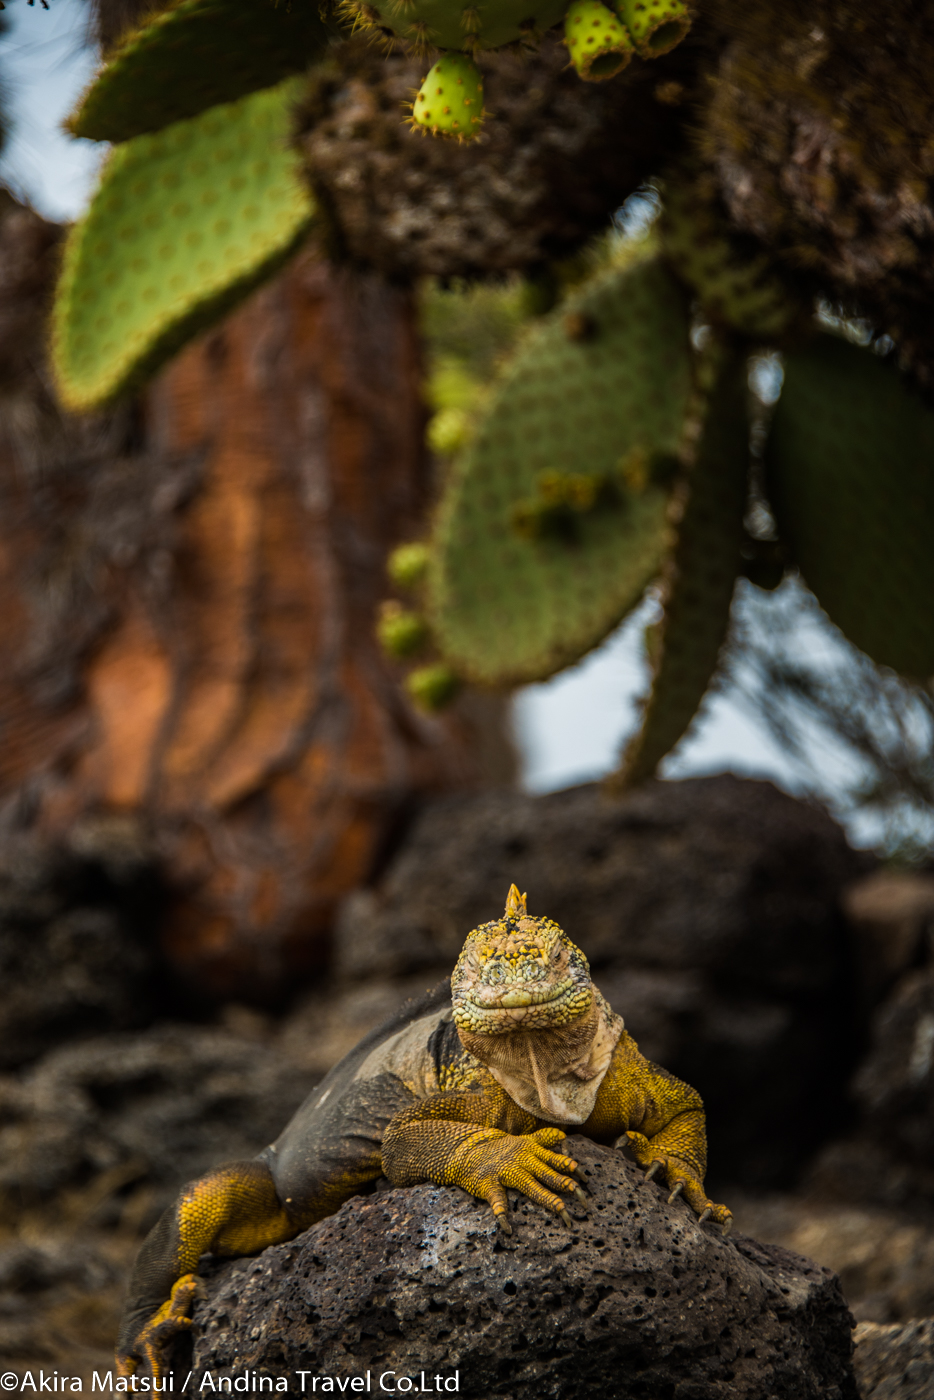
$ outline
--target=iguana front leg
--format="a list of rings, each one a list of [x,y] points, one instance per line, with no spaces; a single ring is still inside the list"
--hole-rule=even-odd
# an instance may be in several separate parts
[[[581,1201],[586,1200],[573,1176],[578,1164],[573,1159],[550,1150],[566,1136],[558,1127],[537,1127],[537,1121],[506,1098],[481,1094],[444,1094],[429,1098],[396,1115],[387,1127],[382,1146],[383,1171],[394,1186],[407,1186],[429,1181],[438,1185],[456,1185],[488,1203],[501,1230],[511,1234],[508,1212],[507,1188],[515,1189],[560,1218],[569,1227],[573,1224],[561,1195],[574,1195]],[[509,1126],[519,1131],[505,1131],[495,1124],[505,1116]]]
[[[637,1162],[647,1168],[645,1180],[650,1180],[661,1168],[671,1190],[669,1205],[682,1193],[702,1223],[711,1218],[722,1227],[722,1234],[728,1234],[732,1224],[732,1215],[726,1206],[716,1204],[707,1197],[703,1184],[706,1154],[704,1116],[701,1111],[682,1113],[650,1139],[640,1132],[628,1130],[613,1146],[629,1146]]]
[[[252,1254],[294,1236],[300,1227],[289,1218],[280,1202],[269,1168],[261,1161],[251,1160],[223,1166],[184,1188],[177,1202],[165,1212],[142,1246],[131,1277],[116,1357],[117,1375],[131,1377],[142,1362],[148,1364],[155,1380],[163,1375],[163,1348],[173,1337],[190,1326],[189,1310],[196,1290],[196,1269],[201,1254],[211,1252],[223,1255]]]
[[[610,1141],[614,1147],[628,1146],[639,1164],[647,1169],[648,1180],[661,1168],[671,1189],[670,1202],[682,1193],[702,1221],[713,1218],[727,1234],[733,1221],[730,1210],[709,1200],[702,1184],[706,1169],[706,1137],[703,1104],[698,1092],[663,1068],[642,1056],[635,1041],[625,1031],[618,1042],[609,1068],[599,1090],[594,1111],[581,1131],[599,1141]]]

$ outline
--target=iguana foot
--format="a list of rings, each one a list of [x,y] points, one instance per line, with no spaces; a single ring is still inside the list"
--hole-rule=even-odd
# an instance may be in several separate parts
[[[480,1129],[460,1144],[451,1161],[451,1179],[476,1196],[487,1201],[501,1230],[508,1235],[513,1231],[508,1216],[507,1188],[515,1189],[562,1220],[567,1228],[573,1228],[573,1222],[558,1192],[572,1196],[582,1204],[587,1200],[572,1176],[578,1165],[576,1160],[549,1150],[566,1136],[560,1129],[546,1128],[529,1135],[516,1136],[493,1129]]]
[[[169,1299],[156,1311],[133,1342],[134,1352],[116,1356],[115,1367],[118,1377],[129,1378],[135,1374],[141,1360],[149,1366],[153,1382],[163,1378],[163,1348],[173,1337],[192,1326],[189,1310],[197,1288],[197,1278],[193,1272],[179,1278],[173,1287]]]
[[[682,1193],[702,1224],[711,1219],[721,1226],[722,1236],[728,1235],[732,1226],[732,1215],[726,1206],[716,1204],[707,1197],[700,1177],[683,1161],[674,1155],[658,1152],[643,1134],[631,1131],[622,1135],[615,1145],[620,1146],[628,1145],[639,1164],[647,1169],[644,1180],[650,1181],[659,1171],[663,1171],[671,1192],[667,1204],[673,1204]]]

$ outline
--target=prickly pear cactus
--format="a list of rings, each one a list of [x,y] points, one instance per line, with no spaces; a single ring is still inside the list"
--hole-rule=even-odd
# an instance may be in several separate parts
[[[784,383],[767,442],[767,487],[781,536],[806,581],[833,622],[871,659],[918,680],[934,676],[934,414],[905,387],[894,368],[869,350],[826,333],[786,358]]]
[[[95,407],[131,388],[149,374],[191,336],[214,320],[278,267],[307,232],[315,210],[300,173],[298,158],[286,144],[295,92],[293,79],[115,148],[88,213],[69,235],[53,321],[53,364],[63,402],[74,411]]]
[[[447,50],[470,54],[514,43],[534,44],[544,32],[561,22],[568,10],[568,0],[486,0],[472,5],[459,0],[328,0],[320,5],[314,0],[177,0],[125,36],[69,121],[73,134],[98,140],[122,141],[196,115],[213,105],[233,100],[307,67],[340,32],[340,25],[368,30],[389,45],[401,41],[421,55]],[[686,32],[691,20],[681,0],[651,0],[626,7],[627,0],[620,0],[616,15],[593,0],[575,0],[572,9],[584,2],[601,28],[601,42],[589,57],[569,31],[573,62],[583,77],[597,81],[620,71],[635,48],[646,59],[668,51]],[[442,122],[423,123],[416,105],[415,120],[427,130],[463,136],[463,129],[450,133]]]
[[[675,500],[675,542],[663,576],[663,617],[651,651],[653,677],[642,725],[624,754],[621,770],[614,780],[616,786],[629,786],[652,776],[658,764],[688,730],[716,670],[718,655],[727,633],[732,595],[742,562],[743,518],[747,503],[749,448],[747,413],[746,356],[733,349],[715,349],[715,362],[700,367],[713,377],[701,411],[703,426]]]
[[[452,52],[444,55],[432,67],[424,80],[413,104],[412,125],[421,130],[465,140],[474,139],[479,133],[483,118],[483,79],[479,67],[468,54]]]
[[[327,31],[316,4],[306,0],[277,4],[275,0],[176,0],[121,41],[67,123],[75,137],[120,142],[196,115],[217,104],[228,103],[303,70],[327,47]]]
[[[667,540],[665,486],[654,479],[650,464],[677,446],[690,389],[688,323],[684,299],[666,271],[653,260],[604,275],[573,298],[528,339],[501,385],[469,451],[456,467],[439,512],[428,579],[429,615],[437,642],[447,662],[469,679],[503,686],[546,677],[598,644],[632,606],[659,568]],[[528,529],[530,503],[553,504],[550,481],[586,476],[601,484],[588,492],[572,481],[558,503],[570,528],[549,529]],[[631,471],[634,450],[647,465],[641,473]]]

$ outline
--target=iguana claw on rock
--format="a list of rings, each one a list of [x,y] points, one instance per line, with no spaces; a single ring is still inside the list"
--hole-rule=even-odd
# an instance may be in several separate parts
[[[118,1374],[130,1377],[142,1362],[160,1379],[164,1343],[188,1325],[200,1255],[243,1256],[287,1240],[325,1217],[384,1174],[397,1188],[422,1182],[458,1186],[488,1203],[499,1228],[510,1234],[507,1190],[518,1191],[572,1228],[565,1197],[587,1206],[574,1159],[555,1150],[569,1126],[599,1142],[626,1147],[650,1178],[662,1170],[674,1200],[681,1194],[702,1222],[712,1218],[728,1231],[731,1212],[707,1199],[703,1186],[706,1157],[703,1105],[697,1092],[645,1058],[591,980],[586,957],[553,921],[528,916],[525,897],[512,885],[503,917],[469,933],[450,983],[366,1038],[327,1075],[276,1141],[254,1159],[222,1166],[187,1186],[144,1241],[133,1272],[117,1350]]]

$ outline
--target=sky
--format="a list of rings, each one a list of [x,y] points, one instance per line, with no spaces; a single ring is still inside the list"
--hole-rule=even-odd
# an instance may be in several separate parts
[[[104,150],[95,143],[73,139],[60,127],[93,75],[96,57],[85,45],[89,10],[84,0],[50,0],[48,12],[38,3],[30,7],[25,0],[9,0],[2,16],[4,31],[0,36],[0,81],[10,129],[0,159],[0,179],[19,196],[27,198],[45,217],[61,220],[72,219],[82,211],[93,185]]]
[[[50,10],[11,0],[3,14],[4,31],[0,36],[0,67],[9,131],[0,160],[0,179],[47,217],[66,221],[79,216],[92,191],[104,150],[93,143],[73,140],[60,126],[93,74],[96,60],[85,44],[88,11],[85,0],[50,0]],[[519,691],[514,704],[514,730],[521,757],[524,786],[539,793],[604,776],[617,765],[621,746],[636,725],[639,699],[647,690],[648,678],[641,637],[659,606],[650,598],[595,652],[551,680]],[[662,775],[671,778],[725,771],[771,779],[787,791],[800,792],[806,785],[805,775],[777,745],[742,696],[728,688],[710,696],[691,731],[665,763]],[[847,764],[845,758],[820,751],[815,756],[816,763]],[[805,640],[811,649],[829,645],[827,631]],[[871,833],[855,832],[861,843],[872,839]],[[736,606],[744,607],[742,590]],[[768,365],[758,371],[768,377]]]
[[[514,701],[516,739],[521,750],[524,785],[532,791],[543,792],[603,776],[616,768],[623,743],[636,729],[639,700],[647,693],[649,677],[642,642],[645,627],[657,617],[658,605],[652,598],[642,604],[604,644],[579,663],[544,683],[523,688]],[[675,778],[727,771],[775,780],[785,791],[800,792],[805,785],[799,768],[784,754],[740,696],[728,689],[709,695],[690,732],[663,764],[662,777]]]

